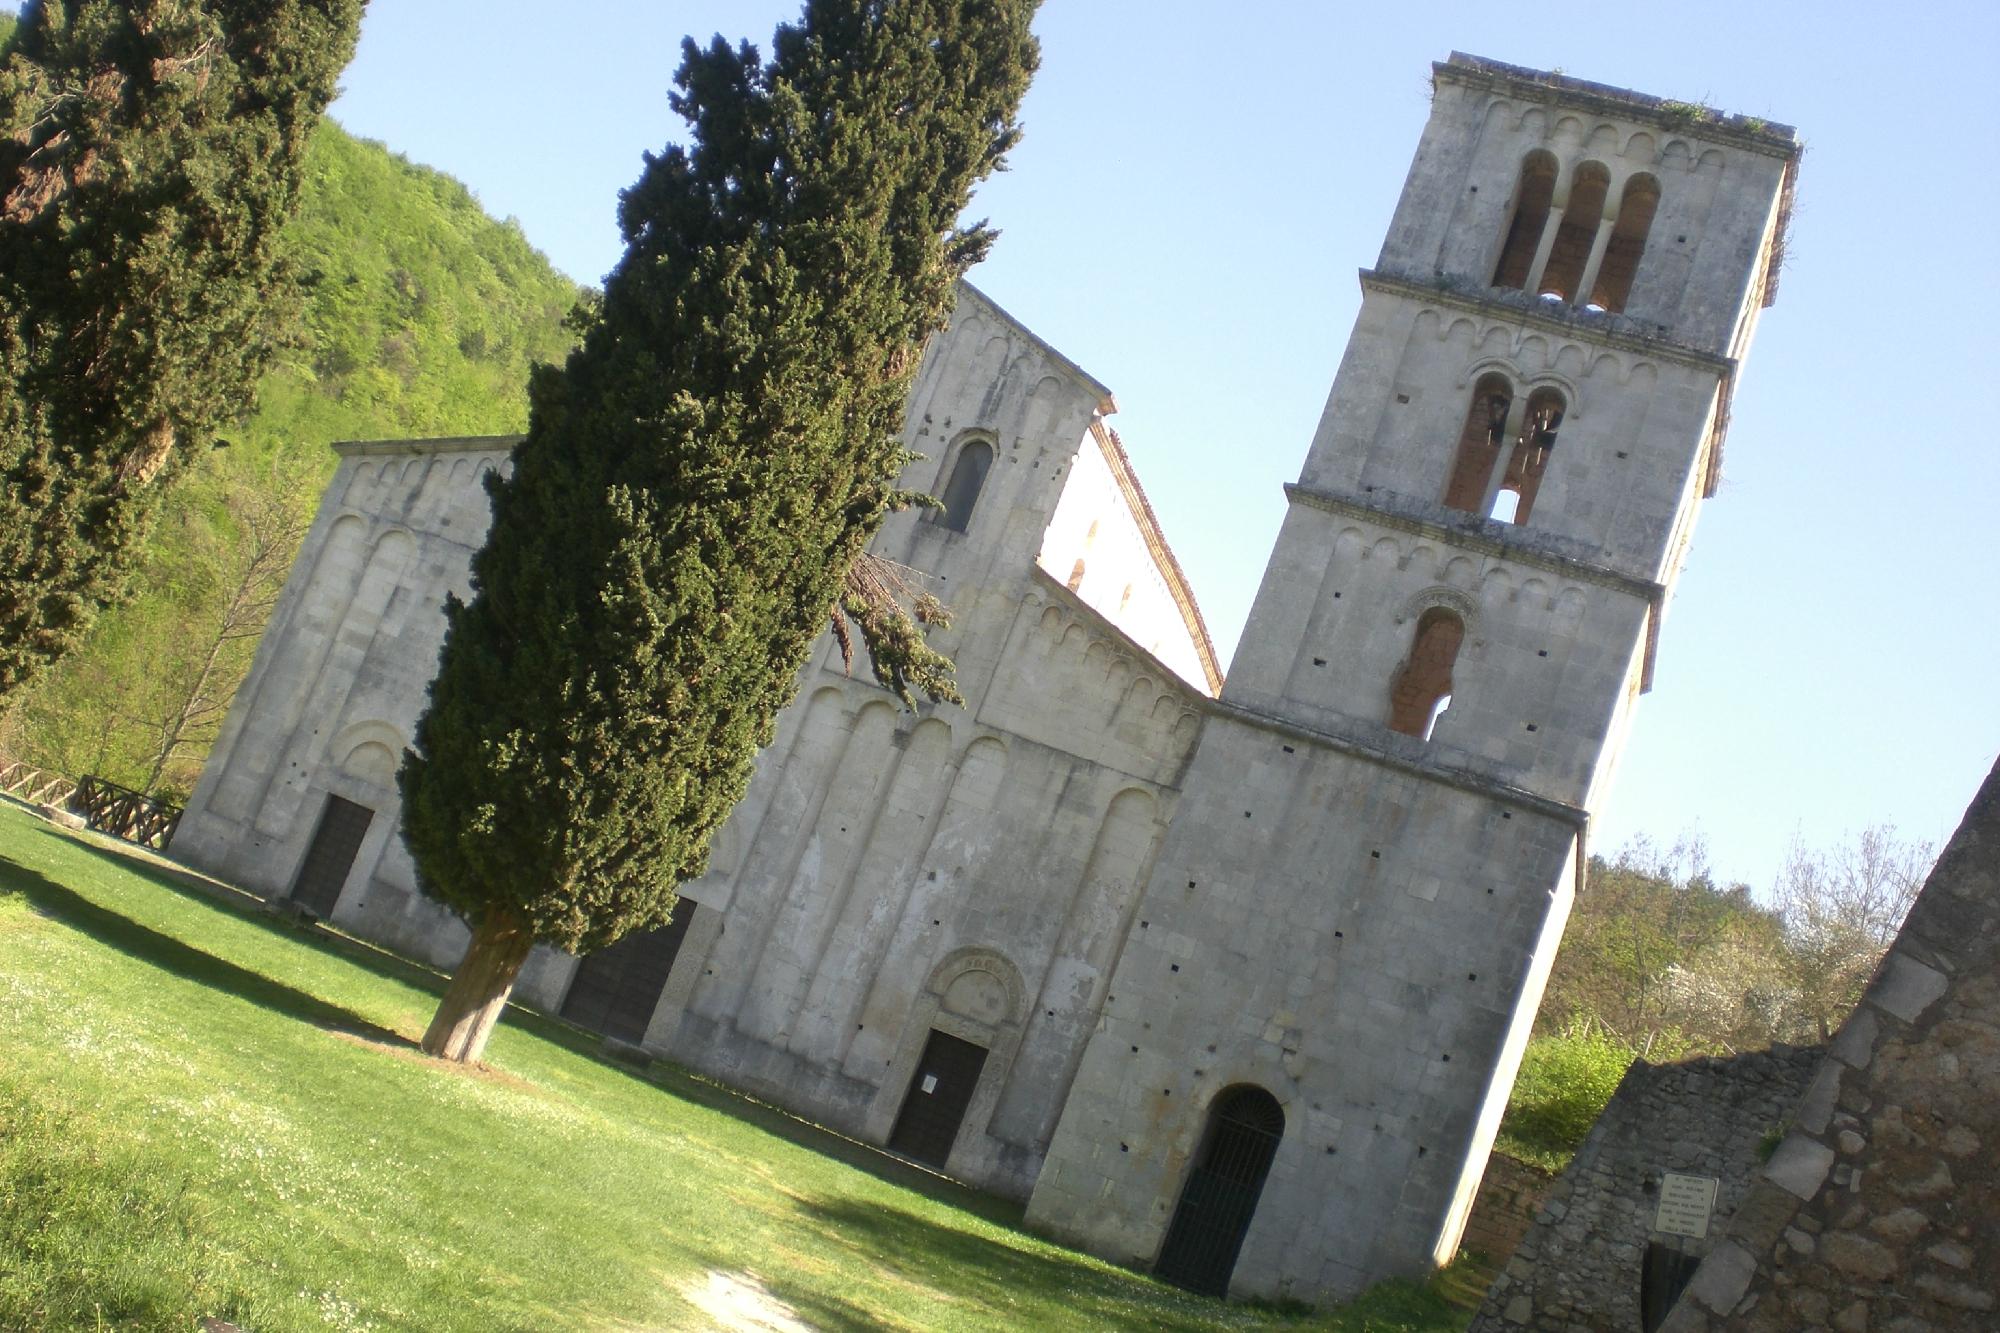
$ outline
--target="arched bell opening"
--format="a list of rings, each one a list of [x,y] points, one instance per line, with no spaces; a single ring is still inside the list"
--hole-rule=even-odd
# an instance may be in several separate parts
[[[1443,501],[1447,507],[1477,514],[1485,508],[1486,493],[1506,435],[1506,424],[1514,393],[1505,376],[1495,373],[1483,376],[1474,387]]]
[[[1604,213],[1610,178],[1608,169],[1598,162],[1585,162],[1578,167],[1569,189],[1569,197],[1537,289],[1537,295],[1574,303],[1581,297],[1583,279]]]
[[[1516,191],[1512,215],[1491,284],[1495,287],[1518,290],[1526,285],[1550,212],[1558,169],[1556,158],[1546,150],[1536,149],[1525,157]]]

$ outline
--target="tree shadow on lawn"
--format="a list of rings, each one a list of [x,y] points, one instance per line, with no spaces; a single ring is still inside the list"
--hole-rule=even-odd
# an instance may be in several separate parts
[[[511,1002],[503,1020],[507,1025],[668,1096],[715,1111],[877,1179],[1002,1226],[1018,1227],[1024,1210],[1018,1203],[978,1190],[707,1079],[668,1061],[643,1057],[640,1063],[607,1047],[600,1034]],[[405,1051],[418,1050],[416,1043],[341,1006],[167,936],[92,901],[1,855],[0,888],[17,887],[38,905],[120,951],[200,983],[235,994],[277,1012]],[[302,928],[274,915],[263,898],[139,853],[45,827],[36,830],[184,899],[223,911],[279,939],[332,953],[375,976],[440,996],[448,979],[432,969],[363,941],[323,927]]]
[[[414,1049],[416,1043],[349,1010],[260,973],[218,957],[108,909],[8,857],[0,856],[0,889],[20,892],[35,908],[131,958],[203,986],[229,993],[267,1010],[329,1030],[344,1032],[386,1045]]]
[[[308,924],[280,914],[285,900],[271,900],[177,864],[155,860],[148,851],[96,840],[109,835],[80,836],[44,826],[38,832],[189,901],[221,910],[275,937],[327,948],[374,976],[441,995],[444,979],[436,971],[364,941],[318,924]]]
[[[273,937],[331,953],[378,978],[406,986],[436,998],[442,996],[450,976],[431,967],[321,923],[307,923],[282,914],[285,900],[271,900],[174,863],[162,863],[141,850],[43,827],[36,831],[189,901],[220,910]],[[630,1074],[632,1068],[604,1051],[601,1036],[514,1001],[509,1002],[504,1022],[586,1058]],[[397,1035],[393,1042],[405,1048],[413,1044]]]
[[[1214,1319],[1224,1309],[1219,1302],[1168,1288],[1130,1271],[1087,1266],[1082,1256],[1067,1260],[1037,1253],[891,1207],[851,1200],[821,1198],[802,1201],[814,1226],[864,1254],[893,1283],[959,1297],[993,1313],[995,1322],[1027,1326],[1056,1307],[1071,1327],[1171,1327],[1183,1320],[1195,1326]],[[766,1289],[817,1325],[820,1319],[837,1328],[880,1328],[883,1319],[839,1300],[829,1312],[830,1298],[782,1272],[759,1275]],[[853,1312],[852,1323],[842,1319],[840,1307]]]
[[[995,1224],[1011,1228],[1019,1226],[1025,1206],[994,1194],[983,1192],[865,1142],[847,1136],[694,1074],[668,1061],[655,1061],[647,1071],[626,1070],[671,1096],[745,1123],[814,1154]]]

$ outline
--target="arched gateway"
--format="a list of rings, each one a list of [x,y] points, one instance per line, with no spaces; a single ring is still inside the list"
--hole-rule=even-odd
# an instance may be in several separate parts
[[[1241,1086],[1224,1091],[1214,1102],[1199,1151],[1185,1183],[1155,1267],[1161,1279],[1201,1293],[1223,1297],[1284,1130],[1285,1116],[1274,1096],[1259,1087]]]

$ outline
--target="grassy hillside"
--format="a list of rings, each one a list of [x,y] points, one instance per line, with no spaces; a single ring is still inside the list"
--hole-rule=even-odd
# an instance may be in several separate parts
[[[525,427],[528,367],[563,357],[572,341],[562,322],[580,293],[526,241],[517,225],[492,221],[462,184],[327,124],[322,124],[310,156],[303,211],[290,237],[300,265],[312,278],[298,339],[260,385],[255,410],[171,497],[135,578],[133,599],[105,616],[83,649],[21,698],[0,725],[0,751],[73,775],[89,772],[176,797],[189,790],[255,649],[257,636],[336,459],[327,446],[339,439],[511,432]]]

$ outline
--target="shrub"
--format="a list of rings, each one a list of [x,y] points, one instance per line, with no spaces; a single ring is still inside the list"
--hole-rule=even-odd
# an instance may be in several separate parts
[[[1591,1020],[1577,1016],[1555,1034],[1533,1039],[1529,1044],[1500,1131],[1498,1148],[1509,1155],[1552,1171],[1560,1171],[1579,1148],[1617,1088],[1634,1057],[1634,1051]]]

